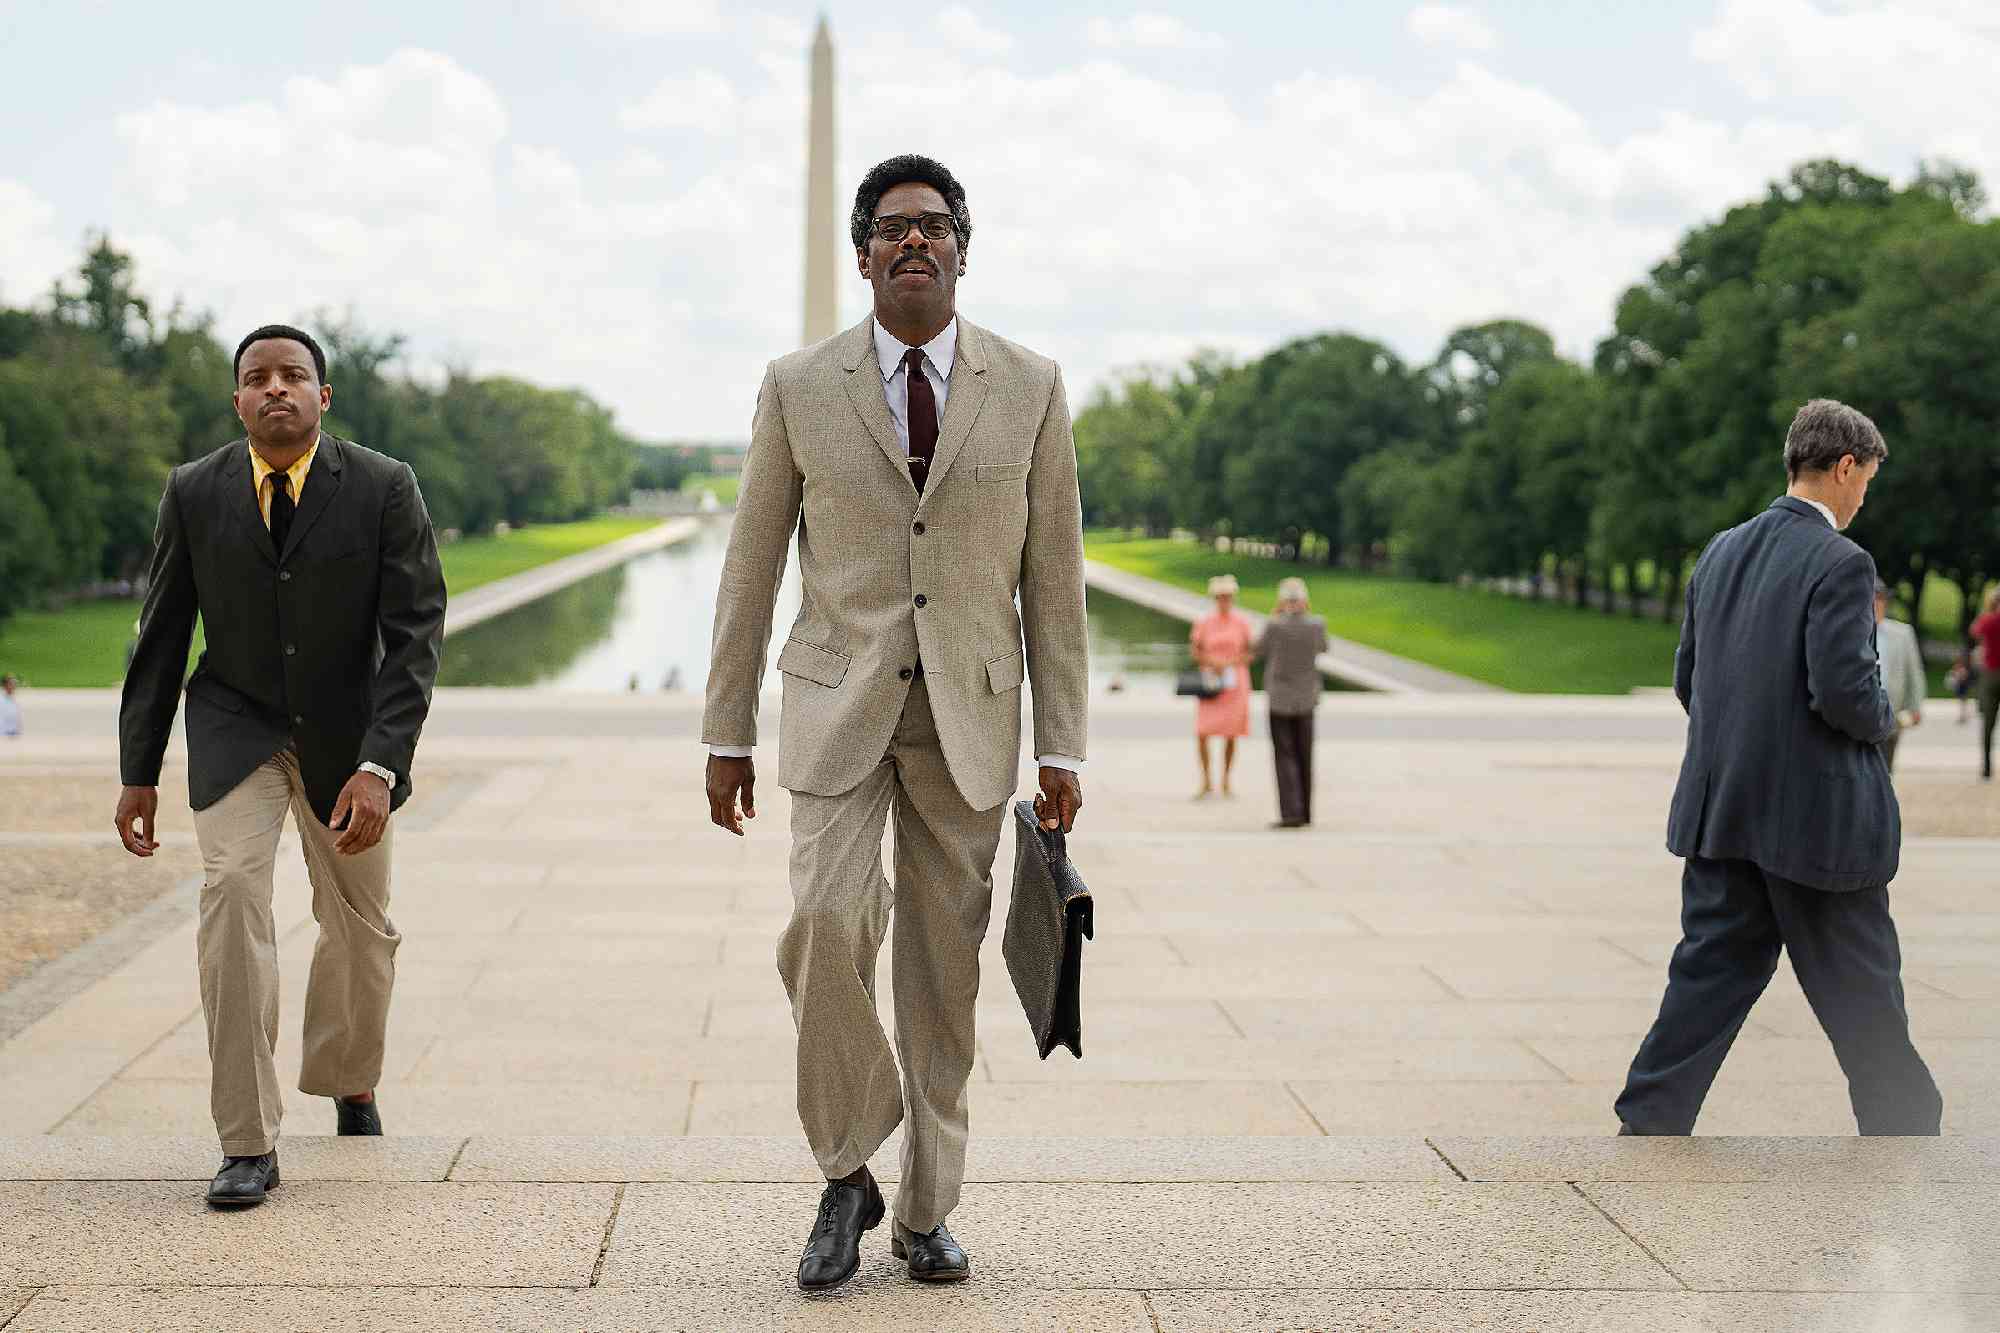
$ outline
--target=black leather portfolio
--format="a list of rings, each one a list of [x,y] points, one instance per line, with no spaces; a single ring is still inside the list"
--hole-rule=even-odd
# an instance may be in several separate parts
[[[1014,807],[1017,840],[1012,895],[1003,941],[1003,954],[1042,1059],[1060,1044],[1081,1058],[1080,981],[1083,940],[1093,936],[1092,896],[1067,856],[1064,834],[1042,829],[1031,801],[1020,801]]]

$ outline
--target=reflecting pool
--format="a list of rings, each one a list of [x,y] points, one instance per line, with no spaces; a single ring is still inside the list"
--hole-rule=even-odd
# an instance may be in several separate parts
[[[584,579],[527,605],[450,636],[438,683],[449,686],[502,686],[611,691],[701,691],[706,680],[715,596],[728,538],[728,519],[708,521],[694,538]],[[1137,694],[1171,690],[1174,675],[1189,663],[1185,622],[1092,589],[1087,599],[1094,693],[1120,688]],[[800,603],[795,571],[788,567],[774,618],[773,661]]]

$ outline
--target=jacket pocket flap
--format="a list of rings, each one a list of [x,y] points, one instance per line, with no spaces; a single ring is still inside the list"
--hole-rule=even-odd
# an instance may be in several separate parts
[[[1026,477],[1031,469],[1033,460],[1029,459],[1018,462],[998,464],[981,464],[976,467],[976,479],[981,482],[1002,482],[1020,479]]]
[[[830,688],[840,686],[852,659],[797,638],[789,638],[779,656],[777,665],[779,672],[806,679]]]
[[[1024,680],[1024,653],[1019,650],[1005,656],[990,660],[985,665],[991,692],[997,694],[1019,687]]]

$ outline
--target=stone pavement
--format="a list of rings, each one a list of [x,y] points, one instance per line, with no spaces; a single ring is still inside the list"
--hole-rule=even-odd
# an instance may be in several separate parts
[[[398,837],[399,988],[382,1103],[394,1137],[371,1145],[328,1141],[330,1108],[296,1094],[273,1204],[234,1218],[207,1215],[195,1187],[215,1166],[189,924],[192,886],[154,913],[167,931],[79,983],[0,1049],[0,1318],[6,1328],[569,1327],[1951,1329],[2000,1327],[2000,909],[2000,796],[1979,792],[1974,837],[1912,837],[1896,889],[1914,1027],[1947,1097],[1947,1139],[1925,1143],[1819,1139],[1854,1132],[1840,1073],[1787,972],[1751,1017],[1700,1125],[1704,1134],[1804,1137],[1613,1142],[1610,1098],[1654,1007],[1675,929],[1677,871],[1659,841],[1680,744],[1672,701],[1340,696],[1325,704],[1317,828],[1273,834],[1267,746],[1250,743],[1233,801],[1196,801],[1187,712],[1161,697],[1103,699],[1076,857],[1100,902],[1085,968],[1085,1058],[1036,1061],[993,940],[981,1005],[971,1184],[954,1222],[978,1276],[957,1292],[913,1289],[871,1235],[862,1279],[834,1299],[806,1302],[787,1285],[816,1197],[792,1109],[790,1021],[772,955],[785,915],[786,798],[775,788],[742,842],[705,824],[691,699],[443,692]],[[1,769],[113,774],[103,697],[39,698],[37,734],[0,752]],[[289,835],[278,900],[286,985],[282,1074],[296,1074],[298,1001],[313,930]],[[1960,783],[1960,735],[1927,726],[1904,747],[1907,792]],[[49,840],[110,838],[91,829],[45,831]]]

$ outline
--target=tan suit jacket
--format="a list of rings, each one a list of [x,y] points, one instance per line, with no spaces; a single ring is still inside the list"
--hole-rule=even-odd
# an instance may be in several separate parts
[[[1057,365],[960,318],[955,362],[927,488],[919,497],[895,431],[876,357],[872,316],[850,330],[771,363],[763,380],[717,605],[702,738],[711,745],[755,745],[758,697],[777,592],[794,531],[799,543],[803,606],[776,663],[783,678],[779,784],[828,797],[850,790],[884,759],[911,685],[901,674],[921,660],[949,773],[969,807],[986,810],[1005,801],[1017,786],[1023,673],[1033,682],[1036,753],[1086,757],[1088,676],[1080,506],[1071,424]]]

